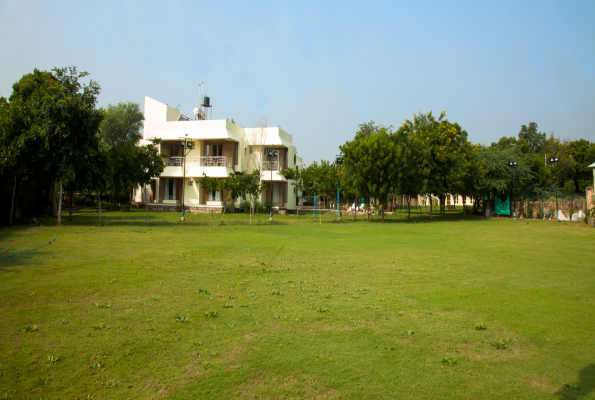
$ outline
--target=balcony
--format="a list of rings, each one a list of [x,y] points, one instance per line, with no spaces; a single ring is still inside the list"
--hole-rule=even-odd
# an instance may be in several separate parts
[[[214,156],[194,156],[192,162],[187,162],[187,168],[186,177],[202,178],[203,173],[210,177],[217,178],[225,178],[231,173],[233,173],[233,158],[222,156],[218,157]]]
[[[165,168],[160,176],[165,178],[166,177],[172,178],[179,177],[183,177],[183,172],[182,168],[183,162],[183,157],[170,157],[168,158],[164,158]]]
[[[202,157],[194,157],[194,163],[198,163],[198,166],[203,167],[222,167],[233,168],[233,159],[228,157],[223,156],[219,157],[211,156],[204,156]]]
[[[183,165],[183,157],[171,157],[167,158],[164,158],[165,166],[180,167]]]
[[[279,161],[274,161],[270,162],[266,161],[263,161],[262,164],[262,172],[269,171],[279,171]]]

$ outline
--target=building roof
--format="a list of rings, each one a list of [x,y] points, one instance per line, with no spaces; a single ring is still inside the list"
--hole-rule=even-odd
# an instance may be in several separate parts
[[[595,163],[592,164],[588,166],[591,168],[595,168]]]

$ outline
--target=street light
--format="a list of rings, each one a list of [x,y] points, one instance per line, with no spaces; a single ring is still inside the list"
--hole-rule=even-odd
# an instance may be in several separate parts
[[[558,220],[558,195],[557,197],[558,191],[557,184],[557,180],[558,179],[554,178],[555,187],[556,195],[556,220]],[[554,155],[550,157],[549,161],[550,165],[555,166],[559,162],[559,158],[555,155]]]
[[[339,182],[337,182],[337,191],[338,211],[338,219],[340,222],[341,218],[340,197],[339,188],[339,184],[341,176],[341,173],[342,169],[341,169],[343,161],[343,157],[342,152],[341,154],[336,156],[336,164],[338,165],[339,173]]]
[[[194,142],[190,139],[186,137],[180,137],[180,146],[182,150],[183,154],[183,178],[182,209],[182,219],[181,217],[182,222],[185,221],[185,211],[184,207],[185,189],[186,184],[185,181],[185,158],[188,153],[194,148]]]
[[[270,193],[271,191],[270,200],[270,220],[272,223],[273,219],[273,179],[272,181],[273,173],[273,162],[276,157],[275,156],[275,152],[274,147],[273,149],[268,151],[268,158],[270,169],[271,178],[270,181]]]

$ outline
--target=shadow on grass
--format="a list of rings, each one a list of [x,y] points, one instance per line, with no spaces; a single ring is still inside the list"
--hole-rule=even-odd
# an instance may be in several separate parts
[[[595,364],[591,363],[579,371],[578,382],[565,384],[563,388],[559,390],[556,394],[561,399],[578,399],[586,397],[591,393],[595,391]]]
[[[100,223],[98,209],[78,209],[70,220],[68,214],[63,215],[63,226],[108,226],[150,227],[173,227],[180,228],[184,226],[193,227],[203,226],[208,227],[214,227],[219,226],[220,214],[211,215],[207,213],[204,219],[202,214],[197,215],[187,212],[185,222],[180,222],[181,212],[169,212],[149,211],[149,224],[146,223],[146,215],[144,210],[132,210],[128,212],[120,211],[103,211]],[[448,211],[445,218],[435,214],[431,220],[429,214],[418,214],[412,213],[409,221],[406,212],[397,213],[385,217],[385,222],[380,215],[370,216],[369,224],[410,224],[472,221],[482,223],[490,220],[484,218],[467,214],[463,216],[461,211]],[[248,214],[238,213],[225,214],[222,225],[237,226],[251,225],[257,226],[280,226],[300,224],[319,224],[319,216],[312,217],[311,213],[300,214],[298,222],[295,221],[295,215],[291,214],[286,216],[275,216],[272,223],[268,221],[269,214],[261,214],[260,223],[255,215],[250,225]],[[343,214],[340,221],[334,216],[327,213],[322,215],[322,225],[329,224],[366,224],[366,216],[359,216],[354,220],[353,215]],[[42,217],[41,221],[43,226],[57,226],[57,219],[53,217]]]

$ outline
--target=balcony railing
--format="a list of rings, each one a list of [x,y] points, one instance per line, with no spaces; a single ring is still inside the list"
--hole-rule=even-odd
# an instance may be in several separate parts
[[[200,157],[194,157],[194,164],[203,167],[222,167],[233,168],[233,158],[222,156],[218,157],[212,156],[204,156]]]
[[[182,166],[183,162],[183,157],[171,157],[167,158],[164,158],[165,166]]]
[[[275,161],[269,162],[270,161],[266,161],[262,162],[262,172],[274,170],[272,171],[278,171],[279,169],[279,161]]]

